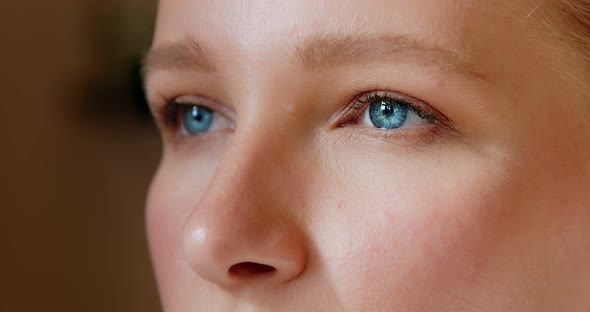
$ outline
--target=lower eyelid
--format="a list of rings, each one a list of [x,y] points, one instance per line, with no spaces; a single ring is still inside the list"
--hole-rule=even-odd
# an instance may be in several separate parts
[[[365,126],[353,125],[347,128],[352,128],[352,134],[360,135],[364,138],[371,138],[384,141],[389,144],[393,143],[402,145],[403,146],[418,146],[427,145],[434,142],[438,139],[443,137],[448,134],[447,129],[431,124],[427,124],[426,126],[406,129],[400,129],[393,131],[385,129],[371,128]]]

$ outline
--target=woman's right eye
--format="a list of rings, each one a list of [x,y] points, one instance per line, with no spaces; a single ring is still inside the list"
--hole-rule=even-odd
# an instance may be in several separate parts
[[[170,126],[182,136],[200,136],[214,132],[234,129],[233,122],[223,114],[216,111],[208,105],[197,104],[198,100],[186,97],[183,97],[173,101],[168,105],[167,122]]]
[[[206,107],[197,105],[182,105],[179,114],[180,121],[183,128],[187,134],[192,135],[200,135],[205,133],[210,130],[214,120],[216,116],[213,111]]]

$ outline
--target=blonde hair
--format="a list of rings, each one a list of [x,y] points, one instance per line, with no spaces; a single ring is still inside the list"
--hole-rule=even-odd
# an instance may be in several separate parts
[[[558,27],[562,28],[563,32],[572,46],[572,48],[579,49],[582,57],[589,61],[590,61],[590,0],[558,0],[555,4],[557,8],[560,19]]]
[[[571,66],[564,67],[556,69],[558,74],[568,80],[580,91],[590,97],[590,0],[539,0],[537,5],[528,15],[529,20],[534,21],[537,25],[544,36],[549,35],[552,39],[553,45],[543,44],[540,48],[547,50],[548,55],[560,54],[563,57],[565,52],[572,59],[562,61],[571,64],[577,64],[574,73]],[[590,105],[584,105],[583,109],[590,117]]]
[[[551,36],[560,48],[565,48],[572,54],[587,61],[590,65],[590,0],[538,0],[538,4],[534,8],[527,17],[536,22],[544,34]]]

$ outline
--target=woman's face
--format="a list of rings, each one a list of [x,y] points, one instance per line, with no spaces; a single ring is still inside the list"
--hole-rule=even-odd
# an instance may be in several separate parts
[[[265,310],[270,311],[587,311],[590,307],[590,193],[590,152],[589,98],[580,80],[587,84],[587,66],[555,41],[556,35],[541,19],[539,1],[510,0],[234,1],[161,0],[153,49],[146,60],[146,91],[163,136],[163,157],[150,191],[147,208],[148,236],[165,311]]]

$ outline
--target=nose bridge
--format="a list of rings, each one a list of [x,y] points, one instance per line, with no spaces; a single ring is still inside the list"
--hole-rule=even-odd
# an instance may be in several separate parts
[[[219,164],[213,180],[210,184],[209,195],[228,193],[235,193],[228,195],[242,202],[251,204],[263,200],[266,206],[277,204],[285,200],[285,192],[292,193],[300,181],[298,162],[300,161],[299,153],[301,136],[297,136],[294,130],[297,119],[293,113],[294,104],[284,105],[272,94],[263,94],[254,78],[252,83],[243,85],[249,87],[247,91],[240,90],[241,98],[248,102],[244,106],[248,108],[242,111],[244,117],[239,121],[238,126]]]
[[[204,197],[204,201],[211,200],[215,205],[222,204],[225,211],[235,216],[240,215],[245,218],[256,213],[258,218],[276,213],[279,207],[275,207],[284,199],[282,193],[289,189],[295,177],[290,173],[292,160],[289,154],[280,143],[280,139],[275,138],[263,129],[256,129],[250,127],[243,133],[237,133],[218,165],[217,170]],[[279,210],[288,208],[284,207]]]
[[[264,130],[250,127],[245,131],[237,131],[218,165],[216,172],[205,193],[194,209],[185,227],[185,257],[195,272],[205,279],[224,287],[247,285],[264,275],[267,282],[287,281],[297,276],[304,266],[306,256],[305,243],[301,232],[298,228],[294,208],[298,203],[287,199],[292,197],[291,177],[288,154],[282,149],[278,141],[264,135]]]

